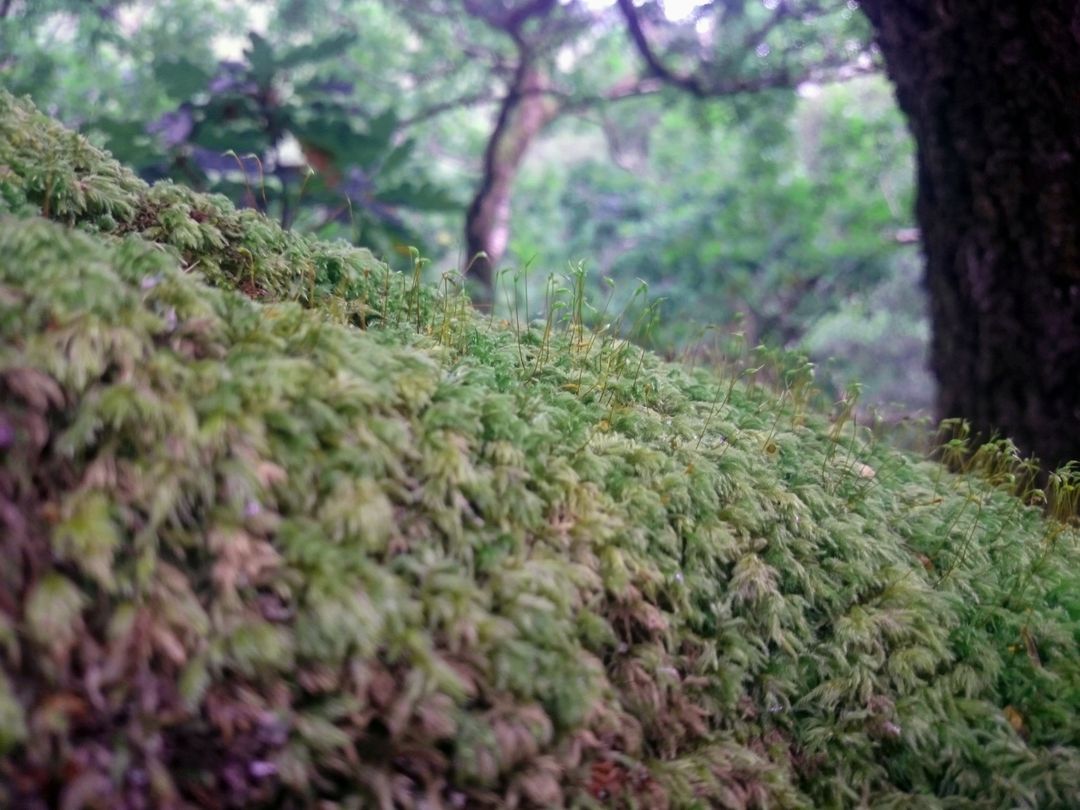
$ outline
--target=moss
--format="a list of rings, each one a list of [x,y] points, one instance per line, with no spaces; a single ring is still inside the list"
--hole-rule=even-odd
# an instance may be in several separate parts
[[[1080,547],[1076,533],[978,476],[953,476],[920,459],[869,442],[780,394],[674,365],[601,335],[491,323],[450,296],[388,271],[364,251],[286,233],[257,215],[171,185],[147,187],[83,141],[1,92],[0,99],[0,501],[0,806],[33,806],[61,801],[117,806],[555,807],[1080,806]]]
[[[17,216],[42,215],[89,232],[120,237],[135,233],[169,251],[186,269],[197,270],[208,283],[230,289],[238,289],[257,299],[296,301],[306,306],[317,306],[341,319],[361,322],[385,320],[387,306],[403,303],[402,278],[394,275],[395,286],[390,289],[388,270],[367,251],[338,244],[320,243],[283,229],[250,209],[236,210],[227,197],[201,194],[168,182],[149,186],[83,139],[0,90],[0,212]],[[424,311],[433,301],[430,290],[413,289],[414,305]]]

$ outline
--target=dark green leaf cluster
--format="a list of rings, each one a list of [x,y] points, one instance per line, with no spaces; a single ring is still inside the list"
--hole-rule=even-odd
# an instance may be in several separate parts
[[[1080,805],[1080,547],[1076,532],[977,476],[960,476],[864,439],[846,423],[809,412],[797,386],[777,391],[670,364],[602,333],[495,322],[374,262],[366,252],[289,235],[258,215],[169,184],[149,187],[24,104],[0,93],[0,805],[147,807],[1070,807]]]

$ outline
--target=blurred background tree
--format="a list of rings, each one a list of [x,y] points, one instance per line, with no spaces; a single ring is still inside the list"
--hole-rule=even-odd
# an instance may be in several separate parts
[[[1037,455],[1048,469],[1080,459],[1080,119],[1080,7],[1071,0],[1039,0],[1013,5],[977,0],[952,5],[923,0],[902,3],[863,0],[866,16],[872,21],[899,100],[918,145],[916,212],[925,247],[925,275],[931,303],[933,372],[938,386],[936,409],[939,416],[965,418],[982,438],[998,433],[1009,436],[1024,453]]]
[[[430,274],[469,268],[478,301],[490,301],[497,269],[526,267],[537,290],[548,276],[583,262],[600,297],[614,280],[613,313],[630,300],[640,278],[665,302],[650,342],[661,351],[709,356],[719,338],[738,331],[745,342],[808,352],[825,372],[818,380],[839,391],[852,376],[864,383],[864,400],[897,415],[927,407],[933,394],[925,368],[927,330],[912,209],[912,146],[856,3],[803,0],[624,2],[609,0],[171,0],[153,3],[139,0],[0,0],[0,82],[81,129],[150,179],[169,177],[267,211],[283,224],[368,245],[392,262],[406,262],[409,244],[431,257]]]

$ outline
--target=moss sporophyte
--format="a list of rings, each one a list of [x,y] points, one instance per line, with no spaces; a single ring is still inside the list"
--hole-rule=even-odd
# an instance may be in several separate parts
[[[800,371],[775,390],[750,379],[663,361],[587,315],[572,279],[552,282],[540,319],[478,316],[450,280],[435,286],[392,272],[365,251],[284,231],[258,214],[168,183],[150,186],[25,103],[0,92],[0,641],[0,806],[229,807],[1080,807],[1080,552],[1067,509],[1076,502],[1076,477],[1066,469],[1045,493],[1051,509],[1012,495],[1018,469],[1001,443],[960,475],[867,438],[849,414],[834,424],[808,400]]]

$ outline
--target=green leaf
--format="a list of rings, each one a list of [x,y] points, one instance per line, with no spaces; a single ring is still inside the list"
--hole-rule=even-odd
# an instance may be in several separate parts
[[[460,208],[460,203],[444,190],[430,183],[413,183],[406,181],[390,188],[378,191],[375,197],[378,201],[392,205],[400,205],[423,211],[453,211]]]
[[[278,58],[276,63],[277,69],[288,69],[308,63],[316,63],[325,61],[339,56],[357,41],[357,35],[353,32],[344,32],[320,41],[297,46],[286,51]]]
[[[406,164],[412,156],[416,146],[416,139],[409,138],[397,146],[384,158],[379,166],[379,176],[384,177],[389,176]]]
[[[245,122],[238,122],[201,127],[194,141],[196,144],[212,151],[223,153],[232,151],[238,155],[261,154],[270,146],[268,135],[257,125]]]
[[[391,107],[387,109],[367,122],[367,136],[374,141],[381,142],[388,145],[391,141],[398,125],[398,117],[395,111]]]
[[[268,85],[278,67],[273,50],[267,40],[255,32],[249,34],[251,45],[245,52],[251,71],[252,78],[261,86]]]
[[[186,101],[196,94],[206,89],[211,79],[211,74],[195,62],[184,58],[166,58],[154,62],[153,69],[154,77],[164,91],[175,101]]]

